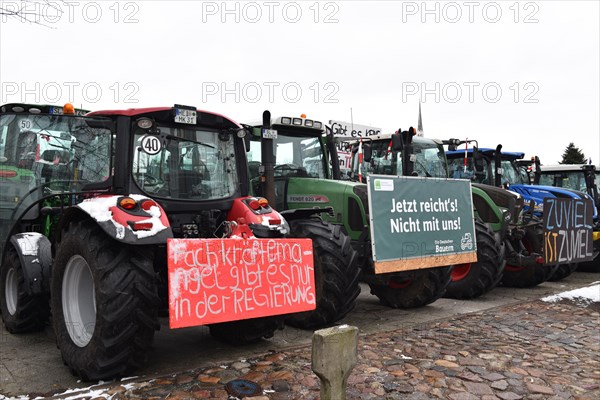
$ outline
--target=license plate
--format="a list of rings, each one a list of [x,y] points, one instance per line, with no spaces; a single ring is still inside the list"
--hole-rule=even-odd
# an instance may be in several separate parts
[[[176,110],[175,121],[176,123],[191,124],[195,125],[197,121],[197,112],[194,110],[185,109],[181,109],[177,108]]]
[[[277,130],[269,129],[263,129],[262,132],[262,137],[266,139],[277,139]]]

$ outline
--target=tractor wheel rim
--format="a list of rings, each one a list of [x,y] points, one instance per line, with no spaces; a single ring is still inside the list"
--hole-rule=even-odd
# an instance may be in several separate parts
[[[459,281],[463,279],[470,273],[472,265],[472,263],[463,263],[465,264],[460,264],[456,265],[452,268],[451,277],[452,282]]]
[[[390,280],[389,284],[388,282],[388,287],[390,287],[392,289],[403,289],[408,287],[413,282],[410,280],[406,280],[398,282],[399,281]]]
[[[95,289],[93,276],[87,262],[83,257],[76,255],[68,261],[63,279],[62,294],[62,304],[65,324],[70,337],[75,344],[79,347],[84,347],[90,342],[94,332],[96,319],[96,312]]]
[[[511,272],[518,272],[523,270],[527,268],[523,266],[508,265],[508,263],[505,267],[505,270]]]
[[[10,315],[14,315],[17,309],[18,295],[18,282],[16,274],[14,268],[10,268],[7,273],[6,277],[5,286],[5,298],[7,309]]]

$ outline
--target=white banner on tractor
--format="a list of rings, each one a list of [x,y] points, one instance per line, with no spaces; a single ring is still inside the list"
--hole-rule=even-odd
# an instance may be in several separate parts
[[[351,153],[346,150],[343,142],[354,139],[358,139],[364,137],[381,134],[381,128],[372,127],[364,125],[355,124],[347,122],[334,120],[329,120],[329,127],[338,141],[338,155],[341,169],[346,170],[350,168],[351,164]]]

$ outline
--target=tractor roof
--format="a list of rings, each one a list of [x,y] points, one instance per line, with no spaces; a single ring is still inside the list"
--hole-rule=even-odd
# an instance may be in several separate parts
[[[45,104],[43,105],[38,104],[16,103],[10,103],[0,106],[0,113],[12,113],[35,114],[33,115],[43,114],[62,115],[64,114],[63,109],[68,105],[61,106]],[[76,108],[69,104],[68,106],[73,108],[75,115],[83,115],[89,112],[89,110],[87,110]]]
[[[549,172],[578,172],[585,168],[587,164],[561,164],[559,165],[542,165],[541,167],[541,171],[542,173]]]
[[[174,107],[150,107],[148,108],[135,108],[115,110],[107,110],[93,111],[85,115],[94,116],[108,116],[149,117],[161,120],[172,120]],[[218,129],[241,128],[241,125],[231,119],[220,114],[201,110],[197,110],[197,120],[199,125],[212,127]]]
[[[520,152],[508,152],[502,151],[501,153],[503,159],[516,160],[524,158],[524,153]],[[465,151],[463,150],[453,150],[449,151],[445,151],[448,158],[459,158],[464,157]],[[478,148],[480,153],[486,156],[493,157],[495,153],[495,149],[489,148]],[[468,156],[472,156],[473,152],[473,148],[469,148],[467,151]]]
[[[362,137],[363,143],[367,143],[370,141],[391,140],[393,133],[380,133],[382,134],[372,135]],[[336,140],[350,144],[354,144],[359,142],[358,141],[362,138],[354,136],[336,136]],[[441,141],[437,139],[422,137],[424,136],[413,136],[413,143],[429,143],[433,142],[441,144]]]

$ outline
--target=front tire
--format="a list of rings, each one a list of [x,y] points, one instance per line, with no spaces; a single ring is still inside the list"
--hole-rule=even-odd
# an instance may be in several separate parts
[[[49,300],[47,295],[30,295],[27,291],[26,284],[21,263],[17,251],[10,245],[7,250],[0,272],[0,309],[5,326],[8,332],[15,333],[35,332],[43,329],[47,324],[50,312]]]
[[[527,266],[511,265],[507,263],[501,282],[503,286],[509,287],[520,288],[533,287],[549,280],[558,267],[558,264],[552,265],[535,264]],[[542,246],[543,230],[540,223],[526,230],[524,237],[521,240],[524,247],[530,254],[535,253],[542,254]]]
[[[402,272],[395,274],[387,285],[369,283],[372,294],[378,297],[382,305],[394,308],[414,308],[423,306],[432,303],[444,295],[450,282],[452,267],[446,266]]]
[[[55,335],[64,361],[74,374],[85,380],[95,380],[119,377],[139,367],[145,360],[153,339],[154,331],[159,328],[157,313],[159,303],[152,260],[147,249],[117,242],[108,236],[92,221],[72,222],[62,234],[62,240],[59,244],[53,268],[52,285],[52,309]]]
[[[475,235],[477,243],[477,257],[478,261],[474,263],[462,264],[454,266],[452,270],[452,280],[448,287],[444,297],[458,299],[471,299],[479,297],[490,291],[497,286],[502,278],[505,264],[504,255],[504,250],[502,244],[497,241],[494,234],[491,230],[485,223],[475,220]]]
[[[316,218],[289,221],[291,233],[289,237],[306,238],[312,239],[314,255],[314,264],[316,299],[316,310],[294,314],[285,319],[288,325],[304,329],[314,329],[329,326],[341,319],[354,309],[356,299],[360,292],[359,280],[360,270],[357,261],[357,253],[351,246],[351,239],[341,231],[341,226],[331,224]]]

